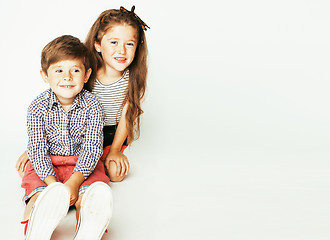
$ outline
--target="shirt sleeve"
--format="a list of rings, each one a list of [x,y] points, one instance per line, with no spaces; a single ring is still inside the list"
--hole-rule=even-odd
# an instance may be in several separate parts
[[[27,153],[30,161],[35,171],[42,181],[48,176],[52,175],[56,177],[56,175],[50,158],[48,154],[48,150],[47,141],[45,134],[45,123],[42,114],[38,113],[38,111],[34,112],[31,106],[28,112],[27,122],[28,142]]]
[[[74,169],[73,172],[78,171],[84,175],[85,179],[92,173],[96,166],[103,152],[103,128],[104,124],[103,109],[101,104],[97,101],[96,103],[91,106],[86,123],[85,133],[81,149],[78,160]]]

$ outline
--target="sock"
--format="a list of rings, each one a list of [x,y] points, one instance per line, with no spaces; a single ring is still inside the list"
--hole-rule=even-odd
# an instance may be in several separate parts
[[[24,233],[25,236],[27,232],[27,230],[29,219],[28,219],[24,221],[21,221],[21,224],[25,224]]]

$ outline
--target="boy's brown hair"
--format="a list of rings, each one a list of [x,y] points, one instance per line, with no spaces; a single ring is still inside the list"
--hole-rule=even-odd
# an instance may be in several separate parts
[[[84,66],[86,71],[93,66],[91,57],[90,52],[86,46],[77,38],[70,35],[64,35],[55,39],[50,42],[43,48],[41,56],[41,66],[42,70],[46,75],[48,69],[50,65],[64,60],[75,59],[81,60]]]

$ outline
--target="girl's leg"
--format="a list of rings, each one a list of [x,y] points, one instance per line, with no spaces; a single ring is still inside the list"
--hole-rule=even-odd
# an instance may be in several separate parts
[[[109,176],[111,182],[120,182],[124,180],[126,176],[117,176],[117,166],[115,162],[114,161],[110,161],[110,168],[108,169],[104,166],[106,174]],[[110,149],[111,145],[107,146],[103,149],[103,154],[100,159],[103,163],[104,164],[105,164],[105,161]],[[123,145],[125,146],[122,146],[121,151],[123,153],[127,146]]]
[[[107,172],[109,176],[111,182],[119,182],[123,181],[126,176],[125,175],[123,176],[117,176],[117,166],[115,162],[114,161],[110,161],[110,167],[111,168],[107,169]]]

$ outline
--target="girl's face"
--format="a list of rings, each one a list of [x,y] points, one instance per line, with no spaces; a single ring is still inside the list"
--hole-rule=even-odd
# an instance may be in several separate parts
[[[136,29],[131,26],[127,25],[116,25],[108,30],[103,37],[100,43],[95,42],[95,47],[96,51],[101,53],[106,69],[107,69],[122,73],[132,62],[134,58],[138,42],[137,41],[137,33]]]

